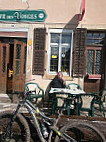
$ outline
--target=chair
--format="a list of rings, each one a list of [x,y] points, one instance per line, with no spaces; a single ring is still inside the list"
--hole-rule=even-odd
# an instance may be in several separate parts
[[[35,100],[37,101],[35,102],[39,101],[37,100],[41,98],[43,102],[44,98],[44,90],[40,88],[40,86],[36,83],[26,83],[25,86],[25,90],[28,91],[34,91],[36,92],[31,92],[29,100],[32,102]]]
[[[74,90],[72,89],[77,89],[82,90],[82,89],[79,84],[73,83],[71,83],[67,85],[66,88],[69,89]]]
[[[92,103],[92,108],[93,110],[91,111],[95,111],[96,106],[94,105],[99,105],[99,108],[100,112],[103,112],[103,116],[105,117],[105,113],[104,104],[103,103],[105,102],[106,90],[106,89],[104,89],[99,92],[94,93],[92,94],[97,95],[93,98]],[[104,90],[105,92],[103,95]],[[94,115],[94,112],[93,113]]]
[[[79,111],[79,115],[80,115],[80,111],[87,111],[89,116],[94,116],[95,115],[95,111],[96,107],[95,105],[99,105],[99,111],[102,112],[103,112],[103,116],[105,117],[104,103],[103,105],[104,99],[103,100],[104,96],[102,96],[102,92],[104,91],[99,91],[101,92],[91,93],[85,94],[81,97],[83,98],[83,96],[88,97],[87,99],[86,97],[87,101],[87,105],[89,102],[89,107],[85,107],[83,106],[84,102],[84,99],[82,99],[82,106],[80,107],[78,113]],[[91,99],[91,101],[88,100]],[[78,109],[78,106],[77,107]]]

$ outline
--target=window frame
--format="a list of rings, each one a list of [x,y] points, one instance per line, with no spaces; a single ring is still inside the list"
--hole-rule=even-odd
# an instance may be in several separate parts
[[[89,31],[88,30],[87,35],[89,34],[91,34],[91,37],[89,37],[87,36],[86,45],[89,46],[95,46],[96,47],[103,46],[103,44],[94,44],[93,42],[94,40],[101,41],[99,40],[104,39],[100,37],[101,33],[102,35],[103,33],[105,38],[105,32],[103,31]],[[99,36],[98,37],[94,37],[94,34],[98,34]],[[88,43],[87,42],[89,40],[91,40],[91,43],[90,44]]]
[[[101,75],[99,74],[95,74],[95,66],[96,56],[96,52],[97,50],[101,50],[102,52],[102,47],[93,47],[87,46],[86,49],[86,59],[85,72],[85,76],[88,75],[88,76],[90,75],[86,73],[87,69],[87,51],[89,50],[93,50],[94,51],[93,62],[93,70],[92,68],[93,74],[89,74],[91,75]]]
[[[55,43],[52,44],[51,41],[51,33],[55,33],[63,35],[61,34],[63,33],[67,33],[71,34],[70,49],[70,61],[69,65],[70,63],[69,68],[69,74],[68,74],[64,72],[62,73],[66,76],[71,76],[72,64],[72,57],[73,43],[73,30],[69,29],[50,29],[49,32],[49,42],[48,46],[49,44],[48,49],[48,61],[47,70],[49,75],[54,75],[58,73],[56,72],[54,72],[50,71],[50,61],[51,49],[51,45],[55,45]],[[60,57],[61,53],[62,50],[59,50],[59,54],[58,67],[58,71],[61,71],[61,55]],[[59,47],[61,48],[62,44],[61,43]],[[63,44],[63,46],[67,45],[69,44]],[[61,40],[61,37],[60,38]]]

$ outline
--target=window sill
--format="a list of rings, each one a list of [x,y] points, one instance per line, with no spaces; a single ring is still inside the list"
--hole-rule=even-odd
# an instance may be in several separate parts
[[[88,79],[101,79],[101,75],[99,74],[88,74]]]
[[[45,75],[44,74],[43,79],[50,79],[50,80],[54,78],[56,75]],[[71,78],[73,77],[63,75],[63,77],[65,80],[66,81],[74,80]]]

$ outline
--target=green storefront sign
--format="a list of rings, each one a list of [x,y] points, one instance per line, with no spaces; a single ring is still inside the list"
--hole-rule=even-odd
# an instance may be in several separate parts
[[[0,21],[4,21],[17,22],[44,22],[47,16],[45,11],[43,10],[0,10]]]

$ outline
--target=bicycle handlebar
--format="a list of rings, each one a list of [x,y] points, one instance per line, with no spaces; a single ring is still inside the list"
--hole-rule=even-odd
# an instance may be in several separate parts
[[[21,97],[23,99],[29,99],[31,93],[36,91],[15,91],[11,93],[13,94],[11,95],[19,95],[19,97]]]

